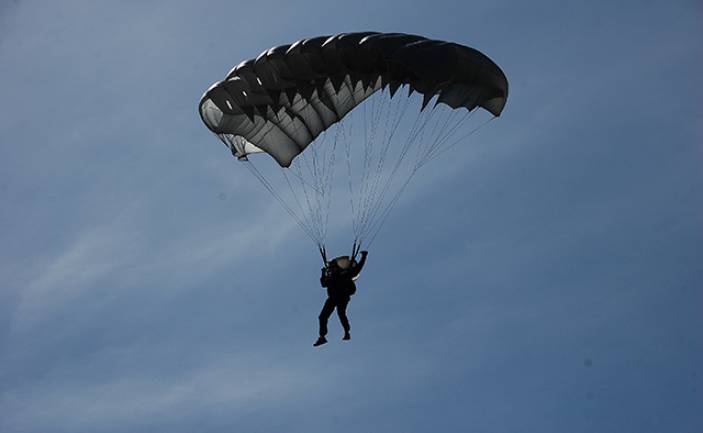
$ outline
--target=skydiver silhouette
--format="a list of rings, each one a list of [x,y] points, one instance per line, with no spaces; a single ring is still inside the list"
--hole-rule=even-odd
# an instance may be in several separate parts
[[[320,280],[321,286],[327,288],[327,298],[319,315],[319,337],[313,346],[319,346],[326,343],[327,325],[329,317],[336,308],[337,314],[345,332],[343,340],[350,340],[350,325],[346,313],[346,309],[351,297],[356,291],[354,280],[360,273],[365,263],[368,251],[361,251],[362,258],[359,263],[344,256],[328,262],[327,266],[321,269],[322,273]],[[340,261],[349,266],[341,267],[339,261]]]

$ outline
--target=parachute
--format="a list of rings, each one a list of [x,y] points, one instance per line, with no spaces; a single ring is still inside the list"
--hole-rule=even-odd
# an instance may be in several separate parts
[[[272,48],[234,67],[223,80],[212,85],[200,99],[199,112],[204,123],[256,177],[318,247],[325,260],[325,247],[332,196],[342,188],[348,189],[354,239],[351,258],[355,257],[363,244],[369,247],[410,180],[421,167],[464,140],[487,122],[500,115],[507,101],[508,83],[503,71],[488,57],[476,50],[456,43],[428,39],[420,36],[397,33],[360,32],[316,37]],[[477,127],[465,129],[478,107],[492,116]],[[275,167],[254,165],[252,154],[267,153],[275,162]],[[335,162],[344,157],[346,164],[346,183],[335,172]],[[401,87],[408,87],[408,97],[395,96]],[[277,171],[280,181],[272,181]]]

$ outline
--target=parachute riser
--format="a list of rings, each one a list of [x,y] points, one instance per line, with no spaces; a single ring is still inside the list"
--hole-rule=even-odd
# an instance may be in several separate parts
[[[361,243],[357,240],[355,240],[353,245],[352,252],[352,253],[350,257],[352,261],[354,261],[359,253],[361,249]]]

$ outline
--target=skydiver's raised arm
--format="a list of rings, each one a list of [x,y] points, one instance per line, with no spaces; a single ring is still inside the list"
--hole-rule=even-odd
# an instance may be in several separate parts
[[[362,258],[361,258],[360,262],[352,267],[351,272],[351,278],[354,278],[359,275],[365,263],[368,253],[367,251],[361,251]]]

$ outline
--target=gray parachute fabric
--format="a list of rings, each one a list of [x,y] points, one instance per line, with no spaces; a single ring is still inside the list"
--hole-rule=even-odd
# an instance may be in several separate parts
[[[466,139],[484,125],[501,114],[508,98],[508,83],[505,75],[493,61],[477,50],[455,43],[428,39],[420,36],[397,33],[360,32],[310,38],[268,49],[254,59],[247,60],[234,67],[223,80],[212,85],[201,98],[198,110],[204,123],[256,177],[319,248],[323,256],[333,193],[348,189],[354,239],[351,260],[364,244],[367,248],[373,241],[411,179],[421,167]],[[249,154],[266,153],[275,160],[277,171],[255,166]],[[342,182],[334,170],[337,159],[346,161],[347,181]],[[476,127],[471,126],[471,119],[478,110],[492,117]],[[400,88],[407,88],[407,95],[398,95]],[[278,184],[270,178],[272,174],[279,176]]]
[[[216,83],[207,90],[200,102],[201,117],[210,130],[219,136],[237,157],[244,158],[250,153],[267,152],[284,168],[325,130],[340,120],[350,111],[379,89],[389,87],[391,96],[404,84],[424,96],[424,105],[435,95],[438,102],[454,108],[464,107],[470,110],[478,106],[499,117],[507,100],[508,88],[507,79],[499,67],[479,51],[459,44],[433,40],[408,34],[363,32],[325,36],[301,40],[293,44],[274,47],[234,67],[224,80]]]

